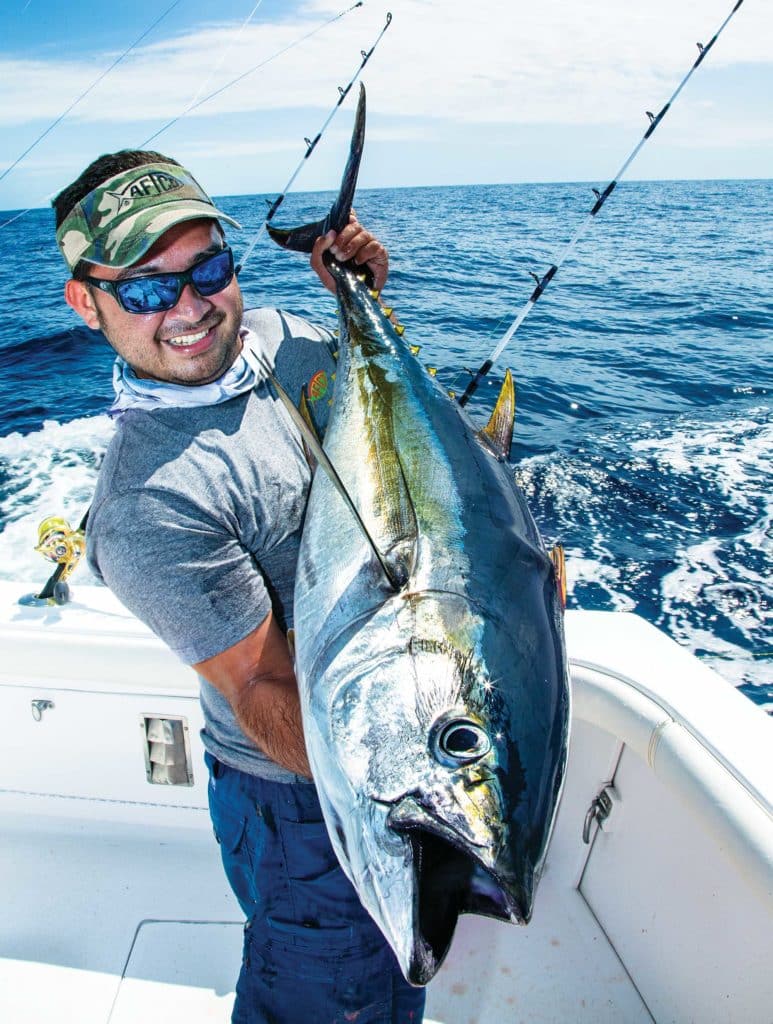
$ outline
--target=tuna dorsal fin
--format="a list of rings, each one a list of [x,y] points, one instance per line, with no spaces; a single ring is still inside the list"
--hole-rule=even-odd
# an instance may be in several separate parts
[[[302,413],[297,409],[289,395],[276,378],[267,362],[261,357],[261,366],[271,384],[320,467],[325,471],[338,492],[351,512],[370,547],[391,587],[398,592],[406,582],[388,563],[384,555],[376,545],[361,516],[318,438],[314,429],[310,428]]]
[[[364,144],[366,103],[364,86],[361,85],[349,155],[338,195],[326,217],[318,221],[288,230],[267,226],[268,233],[272,239],[284,248],[305,252],[311,252],[316,238],[332,229],[339,233],[349,221]]]
[[[486,443],[499,458],[506,460],[509,456],[513,434],[515,411],[515,388],[511,373],[508,368],[498,398],[488,424],[478,432],[479,438]]]

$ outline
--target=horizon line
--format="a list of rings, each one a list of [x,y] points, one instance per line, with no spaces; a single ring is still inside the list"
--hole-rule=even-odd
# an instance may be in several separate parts
[[[601,183],[605,184],[614,179],[552,179],[542,180],[467,182],[412,185],[364,186],[357,189],[358,193],[407,190],[436,189],[541,186],[560,186],[573,185],[593,187]],[[617,180],[617,188],[626,185],[641,184],[710,182],[725,183],[739,182],[752,183],[773,182],[773,177],[739,176],[725,178],[709,177],[675,178],[662,177],[642,178],[625,178]],[[279,191],[258,192],[212,193],[215,199],[230,199],[276,197]],[[0,216],[16,215],[39,210],[52,210],[50,203],[46,205],[34,205],[0,210]],[[337,193],[337,187],[299,190],[290,193],[285,197]]]

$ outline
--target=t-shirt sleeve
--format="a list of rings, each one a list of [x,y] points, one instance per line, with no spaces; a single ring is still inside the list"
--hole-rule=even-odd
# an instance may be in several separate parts
[[[271,601],[263,578],[252,556],[224,524],[213,519],[211,513],[176,493],[150,487],[115,494],[101,504],[88,528],[87,549],[90,566],[129,610],[148,626],[188,665],[214,656],[234,645],[257,627],[271,610]]]

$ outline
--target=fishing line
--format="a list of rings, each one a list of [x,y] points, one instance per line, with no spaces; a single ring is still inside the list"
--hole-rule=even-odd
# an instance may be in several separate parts
[[[68,115],[115,67],[129,55],[132,51],[180,2],[180,0],[174,0],[167,9],[103,72],[75,100],[17,157],[15,161],[0,174],[1,181]],[[2,226],[11,222],[7,221]]]
[[[699,55],[670,98],[658,113],[646,112],[650,124],[642,137],[614,177],[602,192],[593,188],[596,200],[592,208],[578,226],[574,234],[560,255],[541,278],[534,272],[529,272],[536,282],[536,286],[522,309],[490,354],[471,379],[459,401],[460,406],[464,406],[477,389],[481,381],[485,377],[555,276],[561,266],[601,209],[646,142],[652,135],[690,78],[699,66],[744,1],[737,0],[730,13],[706,45],[698,44]]]
[[[392,14],[387,12],[385,24],[369,50],[361,50],[362,61],[345,87],[338,86],[339,97],[319,130],[313,139],[305,138],[306,151],[291,175],[281,194],[271,203],[265,220],[261,225],[241,259],[239,269],[243,269],[263,234],[284,200],[306,161],[310,157],[336,113],[342,104],[392,22]]]
[[[307,40],[329,25],[341,19],[347,14],[363,5],[364,0],[358,0],[358,2],[322,23],[315,28],[244,72],[216,90],[199,100],[195,99],[179,115],[168,122],[140,144],[138,148],[143,148],[189,113],[238,83],[256,71],[261,69],[271,62]],[[258,3],[249,18],[251,18],[260,3]]]
[[[247,70],[237,77],[200,100],[193,102],[176,117],[165,124],[136,148],[142,149],[193,110],[199,107],[256,71],[264,67],[272,61],[293,49],[329,25],[342,18],[347,14],[359,7],[363,6],[364,0],[359,0],[355,4],[322,23],[309,32],[295,40],[258,64]],[[34,206],[21,211],[13,216],[0,223],[0,230],[12,224],[32,211]],[[42,200],[47,202],[53,198],[56,192],[43,196]],[[260,0],[248,17],[247,22],[252,17],[262,1]],[[129,53],[143,37],[136,40],[123,56]],[[43,138],[45,134],[52,129],[56,123],[55,121],[37,141]],[[75,107],[74,103],[57,121],[61,121],[68,111]],[[29,150],[29,148],[16,162],[20,161]],[[97,79],[90,88],[94,87],[100,79]],[[173,6],[181,0],[175,0]],[[107,72],[100,77],[104,78]],[[165,14],[173,8],[170,7]],[[243,24],[241,31],[245,28]]]
[[[200,83],[190,102],[191,107],[196,102],[233,51],[238,42],[249,24],[262,4],[264,0],[257,0],[250,12],[244,20],[230,46],[222,51],[221,57],[210,71],[205,80]]]

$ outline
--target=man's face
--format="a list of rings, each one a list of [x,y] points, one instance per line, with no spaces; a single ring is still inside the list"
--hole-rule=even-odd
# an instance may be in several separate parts
[[[223,291],[207,297],[200,296],[190,283],[186,284],[176,305],[168,311],[149,314],[134,314],[124,311],[113,296],[83,282],[69,281],[65,289],[65,298],[91,328],[100,328],[111,346],[134,370],[138,376],[184,385],[202,385],[217,379],[229,368],[241,350],[240,328],[243,309],[241,292],[235,276]],[[180,223],[165,233],[137,264],[122,269],[94,266],[91,276],[113,281],[137,276],[187,270],[200,259],[223,248],[223,236],[217,223],[209,218]]]

